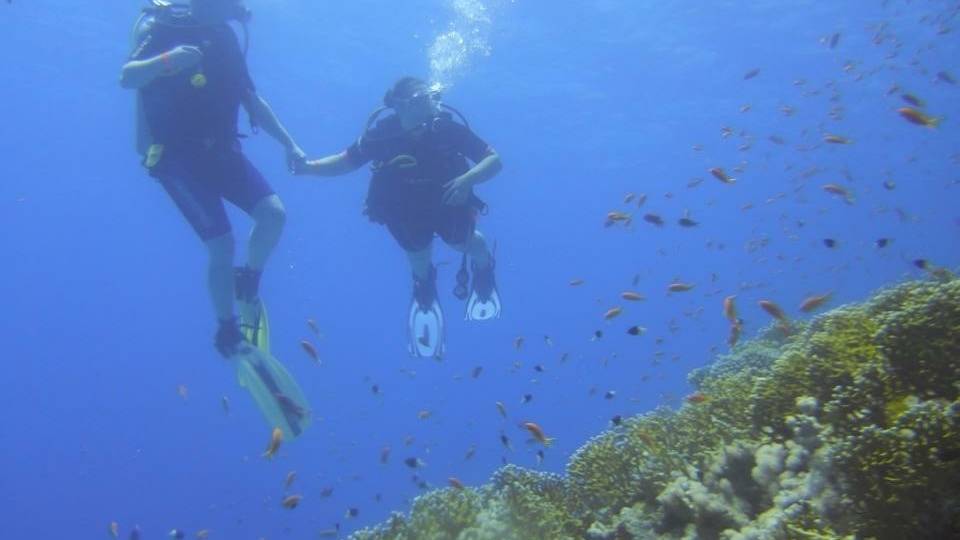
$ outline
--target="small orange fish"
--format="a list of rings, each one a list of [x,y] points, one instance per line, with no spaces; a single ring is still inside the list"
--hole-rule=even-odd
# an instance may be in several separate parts
[[[289,489],[295,480],[297,475],[296,471],[293,470],[288,472],[284,482],[284,488]]]
[[[505,406],[502,402],[498,401],[495,404],[499,413],[503,418],[507,418],[507,411]]]
[[[914,124],[930,128],[935,128],[939,126],[941,119],[937,117],[932,117],[917,109],[909,107],[897,108],[897,112],[905,119]]]
[[[735,303],[736,295],[731,295],[724,298],[723,303],[723,313],[725,318],[732,324],[738,324],[739,319]]]
[[[607,311],[604,315],[604,320],[610,320],[618,316],[622,313],[622,307],[613,307]]]
[[[621,293],[621,297],[625,300],[632,301],[641,301],[645,300],[645,296],[639,293],[631,291],[626,291]]]
[[[268,459],[273,459],[276,455],[283,441],[283,431],[278,427],[274,427],[271,434],[271,440],[262,456]]]
[[[809,312],[817,309],[829,301],[832,296],[831,292],[823,294],[810,296],[804,299],[800,305],[800,310],[804,312]]]
[[[585,280],[577,278],[575,279],[570,280],[569,285],[573,287],[579,286],[583,284]]]
[[[455,489],[459,490],[463,490],[465,487],[461,481],[456,477],[448,477],[448,484]]]
[[[781,322],[786,323],[789,321],[784,311],[774,302],[767,300],[761,300],[757,303],[763,310],[776,319]]]
[[[728,175],[722,168],[718,167],[713,167],[708,170],[709,173],[718,180],[726,184],[732,184],[736,183],[736,179]]]
[[[674,282],[668,285],[668,292],[686,292],[691,290],[695,288],[695,284],[690,283],[678,282]]]
[[[542,429],[538,424],[531,422],[524,422],[521,426],[525,429],[533,436],[536,441],[547,447],[551,446],[555,439],[547,437]]]
[[[607,214],[607,220],[616,222],[619,221],[627,221],[631,219],[631,215],[628,213],[617,211],[612,211]]]
[[[285,497],[282,499],[281,504],[284,508],[289,509],[295,509],[300,503],[303,497],[303,496],[298,494],[294,494]]]
[[[838,135],[827,133],[829,134],[824,134],[823,139],[824,142],[832,144],[852,144],[853,142],[852,140],[846,137]]]
[[[853,197],[848,189],[838,184],[829,183],[821,186],[824,191],[832,195],[836,195],[843,198],[847,204],[853,204]]]
[[[735,347],[738,342],[742,332],[742,324],[738,323],[733,323],[735,324],[731,324],[730,331],[728,337],[728,346],[732,348]]]
[[[699,404],[708,400],[707,396],[700,392],[696,392],[685,397],[687,402],[693,404]]]

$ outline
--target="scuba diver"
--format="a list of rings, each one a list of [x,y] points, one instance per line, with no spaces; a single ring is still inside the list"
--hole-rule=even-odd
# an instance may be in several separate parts
[[[372,176],[367,195],[365,212],[371,221],[386,225],[395,240],[406,252],[413,272],[413,291],[408,320],[411,355],[441,359],[445,349],[443,313],[437,298],[436,283],[437,273],[432,261],[432,242],[435,234],[463,255],[454,295],[467,302],[465,319],[484,320],[500,317],[501,304],[494,277],[495,260],[483,236],[475,227],[478,213],[486,211],[486,205],[473,193],[473,187],[494,177],[502,168],[501,161],[494,149],[472,132],[464,117],[453,108],[441,103],[439,92],[431,89],[423,80],[404,76],[386,93],[382,106],[371,115],[362,136],[346,150],[337,154],[299,164],[295,173],[323,176],[344,175],[372,161]],[[467,255],[471,258],[473,278],[468,291]],[[389,108],[395,112],[379,120],[380,115]]]
[[[166,0],[151,0],[134,27],[132,54],[121,70],[120,85],[137,91],[137,149],[150,176],[157,180],[206,246],[209,258],[207,277],[209,291],[219,324],[213,341],[216,348],[223,357],[236,360],[241,383],[249,389],[272,424],[282,426],[288,436],[297,436],[304,426],[302,393],[280,364],[269,355],[269,331],[258,289],[263,269],[280,238],[286,219],[283,203],[241,149],[238,118],[241,105],[247,111],[253,131],[260,127],[284,147],[291,172],[306,156],[256,90],[248,71],[245,44],[242,48],[230,23],[241,24],[245,42],[249,42],[246,25],[252,15],[241,0],[189,0],[189,4],[176,4]],[[233,268],[234,239],[224,206],[225,199],[245,212],[255,221],[249,239],[247,262],[243,267]],[[240,321],[234,314],[235,299],[240,311]]]

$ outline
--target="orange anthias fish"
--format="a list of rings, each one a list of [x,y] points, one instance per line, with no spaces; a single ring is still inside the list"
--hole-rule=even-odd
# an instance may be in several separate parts
[[[283,441],[283,432],[278,426],[272,429],[271,439],[267,448],[262,456],[268,459],[273,459],[276,455]]]
[[[448,484],[452,487],[458,490],[463,490],[465,487],[461,481],[456,477],[449,477],[448,480]]]
[[[824,142],[832,144],[851,144],[854,142],[852,140],[846,137],[834,134],[828,134],[824,134],[823,139]]]
[[[641,301],[646,299],[642,294],[636,292],[630,291],[626,291],[621,293],[621,297],[625,300],[632,301]]]
[[[674,282],[668,285],[668,292],[686,292],[692,290],[695,286],[695,284],[680,282]]]
[[[629,226],[632,222],[632,216],[628,213],[617,211],[612,211],[607,214],[605,223],[603,224],[607,227],[609,227],[616,223],[621,222]]]
[[[533,436],[536,441],[548,447],[552,445],[555,439],[547,437],[542,429],[538,424],[531,422],[524,422],[521,426],[525,429]]]
[[[685,397],[687,402],[693,404],[699,404],[704,402],[708,400],[707,396],[700,392],[696,392]]]
[[[804,312],[810,312],[819,308],[829,301],[832,296],[832,291],[827,293],[818,295],[813,295],[806,298],[801,302],[799,309]]]
[[[287,509],[293,509],[297,507],[303,498],[302,495],[296,494],[285,497],[281,502],[282,506]]]
[[[930,128],[935,128],[939,126],[941,119],[937,117],[932,117],[917,109],[910,107],[897,108],[897,112],[905,119],[914,124]]]
[[[319,356],[317,351],[314,345],[310,341],[306,340],[301,340],[300,344],[302,348],[309,357],[315,362],[319,362]]]
[[[608,310],[604,315],[604,320],[610,320],[620,315],[623,311],[621,307],[613,307]]]
[[[738,342],[742,332],[742,324],[738,323],[734,323],[730,325],[730,330],[727,343],[731,348],[735,347]]]
[[[785,313],[780,306],[773,302],[768,300],[761,300],[757,303],[764,311],[782,323],[788,323],[789,321]]]
[[[737,180],[734,178],[729,176],[722,168],[719,167],[709,168],[708,172],[714,177],[718,180],[724,183],[729,184],[734,184]]]
[[[731,295],[724,298],[723,303],[723,316],[732,324],[738,324],[739,319],[735,303],[736,295]]]
[[[837,184],[829,183],[823,185],[822,188],[825,192],[842,197],[847,204],[853,204],[853,198],[849,190],[846,188]]]

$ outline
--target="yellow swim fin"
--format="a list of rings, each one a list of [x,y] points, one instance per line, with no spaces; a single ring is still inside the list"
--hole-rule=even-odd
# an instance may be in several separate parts
[[[268,355],[271,353],[270,342],[270,327],[266,309],[262,299],[252,303],[238,301],[238,308],[240,316],[240,326],[243,334],[247,341],[255,346]]]
[[[270,427],[279,427],[287,440],[292,440],[301,434],[310,423],[312,414],[309,404],[299,386],[283,365],[276,359],[262,349],[243,344],[239,353],[231,357],[235,364],[238,381],[250,393]]]

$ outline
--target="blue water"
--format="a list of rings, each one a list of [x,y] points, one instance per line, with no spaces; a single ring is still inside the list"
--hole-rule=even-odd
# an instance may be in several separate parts
[[[161,538],[172,528],[212,530],[211,538],[308,538],[339,521],[345,532],[381,521],[420,493],[402,459],[417,456],[429,464],[417,474],[436,487],[452,475],[471,485],[482,484],[503,460],[536,468],[535,450],[516,423],[532,419],[557,439],[540,468],[561,473],[569,455],[616,414],[634,414],[683,401],[687,373],[726,349],[727,324],[720,311],[722,297],[736,293],[748,336],[770,321],[755,301],[773,299],[794,316],[805,295],[834,291],[833,305],[861,299],[880,286],[924,274],[910,263],[919,257],[954,269],[960,262],[960,137],[960,87],[936,79],[940,70],[960,78],[960,2],[947,0],[690,2],[598,1],[571,3],[490,0],[378,1],[249,0],[255,14],[249,63],[258,88],[297,140],[314,158],[341,150],[354,140],[389,84],[407,73],[448,84],[446,97],[501,154],[505,170],[478,190],[492,208],[479,227],[498,247],[498,278],[506,309],[500,321],[468,325],[450,292],[459,256],[437,244],[442,302],[448,313],[448,357],[441,363],[406,356],[404,319],[411,286],[405,258],[384,229],[360,216],[368,171],[337,179],[295,178],[286,173],[281,149],[264,134],[246,141],[246,150],[282,197],[290,216],[285,235],[266,272],[262,291],[271,311],[274,350],[299,380],[315,408],[315,424],[271,462],[260,458],[270,430],[211,345],[214,321],[204,286],[205,251],[161,189],[144,174],[133,148],[133,95],[116,84],[140,2],[16,0],[0,5],[1,112],[0,228],[3,232],[0,329],[6,338],[0,420],[0,519],[7,539],[107,538],[110,521],[120,522],[122,538],[137,523],[147,538]],[[926,100],[928,113],[945,118],[939,130],[909,124],[895,112],[903,104],[893,84]],[[299,473],[291,491],[305,495],[296,511],[280,508],[284,478],[291,469]],[[851,206],[821,190],[826,182],[847,185],[856,199]],[[297,345],[304,337],[316,340],[323,365],[312,364]],[[632,225],[602,226],[612,209],[634,213]],[[692,292],[666,295],[666,287],[674,278],[698,284]],[[723,166],[738,182],[724,186],[706,172]],[[627,306],[617,295],[630,288],[649,298]],[[823,145],[822,133],[846,135],[852,145]],[[642,210],[622,202],[627,192],[648,195]],[[659,229],[640,219],[645,212],[660,213],[668,223]],[[686,209],[701,225],[690,230],[675,225]],[[234,211],[234,226],[242,239],[249,222]],[[624,315],[605,323],[603,313],[624,304]],[[305,319],[315,318],[324,338],[312,337]],[[511,418],[502,421],[493,402],[505,402]],[[643,337],[624,333],[634,323],[649,329]],[[389,464],[378,463],[382,446],[393,449]],[[820,40],[837,32],[842,36],[834,49]],[[501,448],[500,432],[512,439],[514,453]],[[883,250],[873,244],[881,236],[894,240]],[[511,344],[518,335],[527,339],[521,352]],[[831,107],[842,107],[842,120],[829,117]]]

